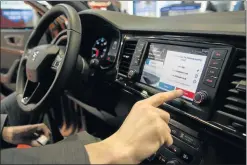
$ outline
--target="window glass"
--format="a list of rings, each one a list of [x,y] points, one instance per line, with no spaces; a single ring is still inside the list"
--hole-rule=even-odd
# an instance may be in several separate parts
[[[1,19],[0,28],[32,28],[36,26],[38,19],[38,17],[34,9],[23,1],[1,1]]]
[[[93,9],[97,9],[108,10],[118,11],[133,15],[152,17],[158,17],[171,16],[180,15],[195,14],[199,14],[215,12],[230,12],[237,11],[246,10],[246,1],[143,1],[136,0],[132,1],[105,1],[101,2],[97,1],[92,1],[88,2],[89,6]]]

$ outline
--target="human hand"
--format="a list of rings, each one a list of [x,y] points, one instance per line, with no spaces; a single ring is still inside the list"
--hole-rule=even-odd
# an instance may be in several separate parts
[[[26,125],[22,126],[4,127],[2,133],[2,139],[7,142],[13,144],[17,145],[20,144],[25,144],[30,145],[34,147],[41,146],[36,140],[40,137],[36,135],[43,135],[50,139],[50,135],[51,133],[49,129],[46,125],[42,123],[43,124]]]
[[[171,131],[168,125],[170,118],[170,114],[156,107],[162,104],[166,101],[172,100],[178,97],[182,96],[183,92],[179,90],[168,92],[160,93],[153,96],[144,100],[138,102],[133,106],[131,111],[118,131],[108,138],[101,142],[86,146],[86,148],[89,154],[90,161],[92,164],[99,163],[135,164],[139,163],[154,153],[164,144],[168,146],[172,144],[173,140],[170,133]],[[91,153],[90,151],[96,151]]]

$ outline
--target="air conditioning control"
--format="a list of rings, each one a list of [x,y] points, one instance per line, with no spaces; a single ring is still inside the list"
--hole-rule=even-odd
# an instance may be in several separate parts
[[[174,159],[175,160],[171,160],[166,163],[166,165],[180,165],[181,164],[178,160]]]

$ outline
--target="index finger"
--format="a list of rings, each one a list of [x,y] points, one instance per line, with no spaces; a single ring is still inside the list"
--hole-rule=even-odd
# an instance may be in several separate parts
[[[157,107],[167,101],[172,100],[176,98],[181,97],[183,95],[183,91],[181,90],[176,90],[172,91],[159,93],[155,95],[144,100],[142,101],[149,104],[155,107]]]

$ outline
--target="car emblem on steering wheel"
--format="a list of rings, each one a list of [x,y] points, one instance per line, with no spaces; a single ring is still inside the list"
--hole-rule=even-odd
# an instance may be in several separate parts
[[[34,52],[32,56],[32,61],[35,61],[36,58],[39,53],[39,51],[38,50],[34,51]]]

